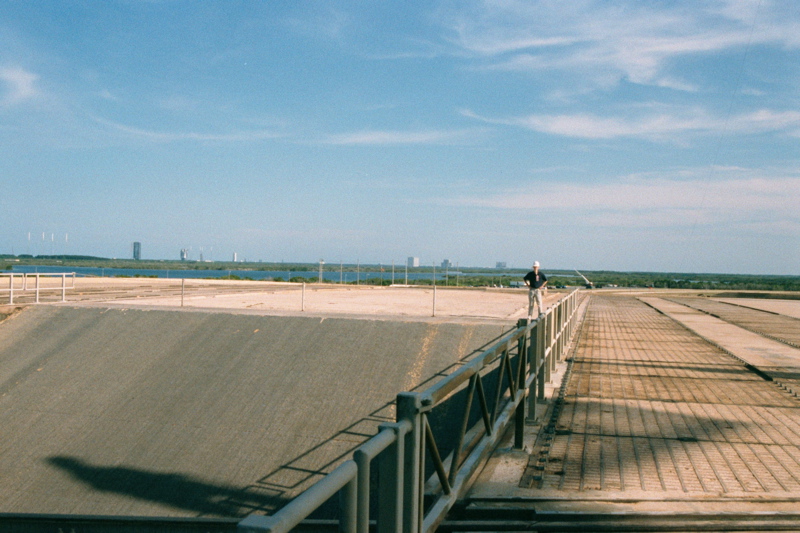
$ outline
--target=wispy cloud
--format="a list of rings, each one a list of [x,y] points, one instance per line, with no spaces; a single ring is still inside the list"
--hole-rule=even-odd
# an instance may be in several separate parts
[[[768,44],[788,48],[800,47],[800,22],[781,11],[781,3],[731,0],[693,3],[691,11],[680,3],[662,3],[582,1],[566,2],[541,1],[527,2],[484,2],[472,9],[454,9],[451,15],[442,17],[450,42],[465,52],[484,59],[483,68],[514,71],[554,70],[572,72],[603,86],[626,79],[635,83],[694,91],[696,85],[681,78],[671,71],[678,58],[746,49],[748,45]]]
[[[760,220],[761,226],[775,228],[792,228],[795,232],[800,231],[800,215],[797,210],[800,200],[800,170],[781,171],[777,170],[767,171],[733,167],[719,167],[633,175],[602,183],[538,183],[534,194],[517,190],[448,199],[438,202],[449,205],[535,212],[545,217],[554,212],[575,214],[574,222],[606,227],[653,227],[670,228],[690,225],[694,223],[708,224],[730,223],[744,226]]]
[[[328,6],[316,10],[312,9],[299,8],[297,16],[288,16],[281,21],[285,26],[302,35],[313,37],[322,37],[335,40],[341,37],[343,31],[351,22],[350,18],[344,11]]]
[[[480,131],[472,129],[470,130],[432,130],[410,131],[373,130],[332,135],[323,141],[328,144],[341,145],[405,145],[434,144],[439,145],[446,144],[463,143],[475,137]]]
[[[95,122],[127,135],[133,137],[156,143],[166,143],[184,141],[213,142],[250,142],[281,137],[281,135],[273,132],[264,130],[223,133],[174,132],[162,132],[133,127],[100,118],[94,117]]]
[[[40,94],[36,84],[39,76],[22,68],[16,67],[10,67],[8,68],[0,68],[0,81],[2,81],[5,88],[0,99],[0,103],[4,105],[13,105],[33,98]]]
[[[701,108],[674,108],[666,111],[652,112],[635,116],[601,116],[585,113],[549,115],[531,115],[507,118],[493,118],[480,115],[470,110],[461,110],[463,116],[489,123],[520,127],[543,133],[576,138],[591,139],[640,138],[664,141],[680,141],[678,134],[683,135],[690,133],[711,133],[724,131],[749,134],[756,133],[785,131],[792,133],[800,129],[800,111],[775,111],[764,109],[731,117],[727,120],[711,116]]]

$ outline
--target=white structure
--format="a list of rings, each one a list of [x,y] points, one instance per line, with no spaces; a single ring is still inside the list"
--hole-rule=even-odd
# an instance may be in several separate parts
[[[452,267],[453,265],[453,263],[448,259],[444,259],[441,264],[441,268],[443,269],[447,269]]]
[[[417,257],[408,257],[407,264],[408,267],[419,267],[420,263],[419,258]]]
[[[494,268],[501,269],[506,269],[507,267],[507,263],[505,262],[496,262],[496,267]]]
[[[183,261],[187,261],[188,259],[188,249],[184,248],[185,249],[181,249],[180,254],[180,260]]]

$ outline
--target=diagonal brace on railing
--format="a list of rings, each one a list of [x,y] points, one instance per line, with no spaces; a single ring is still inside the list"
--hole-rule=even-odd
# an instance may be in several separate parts
[[[448,496],[451,492],[451,489],[442,459],[435,441],[427,415],[423,415],[423,419],[425,427],[426,447],[429,453],[444,493]]]
[[[296,524],[303,519],[294,512],[310,513],[314,509],[304,505],[301,512],[295,502],[313,503],[304,495],[327,495],[338,486],[345,493],[340,525],[344,530],[366,532],[371,528],[369,520],[370,461],[377,456],[381,471],[377,491],[379,499],[378,532],[428,533],[434,531],[455,503],[467,490],[488,456],[514,420],[516,445],[524,427],[525,399],[543,386],[573,332],[577,297],[574,291],[548,311],[540,320],[518,323],[518,327],[469,363],[422,393],[400,393],[397,398],[396,438],[383,431],[354,452],[355,462],[347,462],[272,517],[248,518],[240,524],[240,531],[288,531],[283,528],[271,529],[266,523],[287,523],[287,511],[292,508],[291,522]],[[428,418],[430,412],[467,384],[468,391],[457,442],[450,458],[450,473],[446,475],[443,461]],[[490,415],[481,372],[496,363],[498,378],[494,404]],[[476,391],[481,408],[482,420],[468,429],[470,415]],[[436,471],[426,485],[426,451]],[[516,342],[518,361],[515,369],[510,359],[511,345]],[[430,505],[423,506],[423,491],[429,487]],[[503,378],[508,379],[508,389],[503,388]]]

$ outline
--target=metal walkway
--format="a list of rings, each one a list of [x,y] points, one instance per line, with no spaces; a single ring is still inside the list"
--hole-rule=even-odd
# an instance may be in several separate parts
[[[753,353],[737,349],[737,339],[711,315],[685,307],[728,305],[694,299],[667,301],[655,298],[605,297],[593,295],[566,373],[521,475],[507,467],[521,459],[509,449],[499,451],[457,510],[448,517],[447,530],[493,530],[586,531],[800,530],[800,400],[778,380],[797,378],[800,365],[800,350],[788,347],[770,360],[769,339],[763,339],[755,366],[747,360]],[[732,328],[738,320],[751,325],[752,314],[739,318],[728,315],[725,325]],[[767,313],[762,313],[760,328],[771,329]],[[771,315],[777,323],[785,318]],[[729,345],[724,350],[716,341]]]

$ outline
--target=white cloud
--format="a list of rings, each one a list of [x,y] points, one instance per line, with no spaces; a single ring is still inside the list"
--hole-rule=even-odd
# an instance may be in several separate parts
[[[727,126],[732,130],[750,133],[757,133],[761,132],[786,130],[794,128],[800,128],[800,112],[794,111],[788,111],[778,112],[766,109],[756,111],[731,118]]]
[[[360,132],[339,134],[330,136],[325,142],[329,144],[342,145],[404,145],[427,144],[448,144],[458,142],[463,142],[476,134],[476,130],[434,130],[412,131],[369,130]]]
[[[800,170],[782,171],[766,171],[734,167],[716,167],[630,176],[603,183],[536,183],[535,192],[528,192],[532,187],[521,187],[517,190],[447,199],[439,202],[449,205],[486,208],[505,211],[519,211],[530,212],[546,218],[558,214],[563,218],[567,213],[573,224],[598,227],[655,228],[666,229],[693,225],[726,224],[742,227],[760,227],[785,233],[790,228],[796,236],[800,230]]]
[[[184,141],[213,142],[245,142],[256,141],[280,137],[280,135],[273,132],[263,130],[225,133],[170,132],[161,132],[132,127],[95,117],[95,122],[132,137],[139,138],[152,142],[163,142],[161,143]]]
[[[39,95],[39,91],[36,85],[39,76],[24,69],[23,68],[0,68],[0,81],[4,82],[6,89],[0,102],[5,105],[13,105],[33,98]]]
[[[337,10],[329,6],[325,8],[322,3],[320,9],[300,9],[301,13],[297,16],[286,17],[282,22],[286,26],[292,29],[301,35],[313,37],[323,37],[329,39],[336,39],[340,38],[344,29],[352,22],[347,14],[341,10]]]
[[[462,110],[461,115],[489,123],[521,127],[539,132],[569,137],[589,139],[642,138],[653,140],[680,142],[686,133],[706,133],[731,132],[747,134],[785,131],[791,133],[800,128],[800,112],[792,111],[775,111],[764,109],[731,117],[727,119],[709,116],[704,110],[697,108],[669,108],[636,116],[601,116],[585,113],[550,115],[532,115],[508,118],[494,118],[482,116],[470,110]]]
[[[583,79],[592,79],[597,85],[604,86],[626,79],[635,83],[695,91],[695,84],[678,78],[671,70],[676,59],[739,50],[756,45],[772,45],[787,49],[800,47],[800,24],[785,3],[753,0],[714,1],[692,2],[688,5],[680,2],[667,3],[582,1],[563,2],[542,0],[531,2],[504,1],[484,2],[472,9],[453,9],[452,15],[442,17],[451,42],[465,52],[486,60],[484,68],[518,71],[556,70],[575,73]]]

